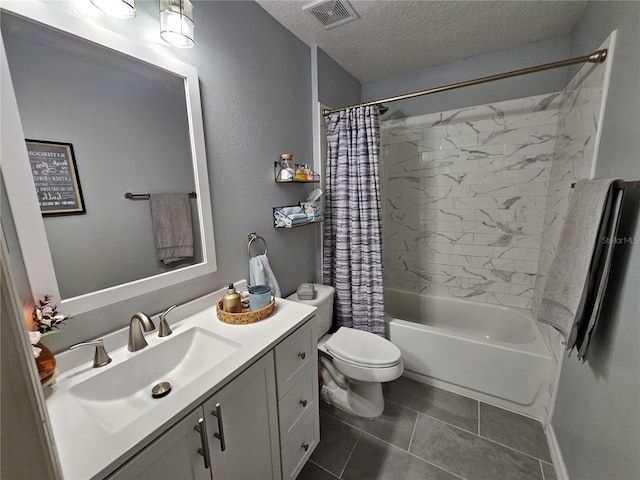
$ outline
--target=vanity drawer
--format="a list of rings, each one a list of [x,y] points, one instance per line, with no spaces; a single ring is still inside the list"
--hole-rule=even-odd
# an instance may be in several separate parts
[[[282,471],[284,480],[294,480],[316,447],[320,439],[319,418],[317,411],[308,416],[289,443],[282,452]]]
[[[312,364],[305,374],[289,391],[278,403],[279,411],[280,443],[284,448],[310,412],[318,411],[317,399],[318,397],[318,388],[317,369]]]
[[[309,321],[275,347],[275,356],[276,376],[278,399],[283,398],[292,387],[306,372],[310,365],[317,363],[317,346],[314,337],[313,324],[316,318],[312,317]]]

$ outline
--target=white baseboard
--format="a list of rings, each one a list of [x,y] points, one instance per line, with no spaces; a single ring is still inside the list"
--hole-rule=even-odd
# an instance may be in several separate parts
[[[562,455],[554,430],[550,423],[545,425],[545,432],[557,480],[569,480],[569,476]]]

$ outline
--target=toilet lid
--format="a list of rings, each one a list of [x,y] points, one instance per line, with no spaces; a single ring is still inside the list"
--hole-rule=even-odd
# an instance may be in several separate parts
[[[400,349],[386,339],[371,333],[351,328],[341,327],[338,331],[331,335],[325,344],[326,350],[331,354],[340,358],[346,362],[364,366],[386,367],[397,365],[401,358],[401,354]]]

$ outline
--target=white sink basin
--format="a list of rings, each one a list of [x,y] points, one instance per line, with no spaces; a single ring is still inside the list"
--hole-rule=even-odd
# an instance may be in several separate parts
[[[240,345],[201,328],[195,327],[179,334],[173,334],[157,345],[147,347],[121,363],[113,366],[94,376],[69,388],[69,394],[107,433],[115,433],[133,422],[137,418],[153,409],[161,406],[163,401],[238,350]],[[170,382],[171,391],[165,398],[152,398],[152,387],[161,382]]]

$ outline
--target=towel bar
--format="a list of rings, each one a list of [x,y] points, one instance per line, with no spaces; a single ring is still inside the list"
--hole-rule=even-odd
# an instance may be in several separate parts
[[[125,194],[124,192],[124,198],[129,199],[149,199],[151,194],[148,193],[144,194],[135,194],[130,192],[126,192]],[[197,196],[196,192],[189,192],[189,194],[188,194],[190,198],[197,198]]]
[[[637,181],[616,181],[614,185],[618,188],[625,189],[629,188],[634,189],[640,188],[640,180],[635,180]],[[575,187],[576,183],[572,183],[571,188]]]
[[[266,255],[268,249],[266,241],[262,237],[258,235],[254,232],[248,234],[248,240],[249,238],[247,249],[248,256],[251,258],[252,257],[250,249],[253,242],[257,240],[261,240],[264,244],[264,255]]]

